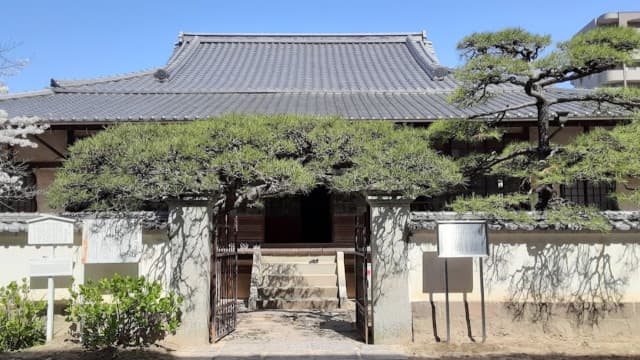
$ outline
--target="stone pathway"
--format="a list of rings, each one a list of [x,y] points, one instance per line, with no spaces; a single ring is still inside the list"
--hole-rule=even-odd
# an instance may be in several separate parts
[[[354,310],[336,310],[332,312],[271,310],[239,313],[239,321],[236,331],[221,340],[207,349],[183,350],[172,355],[189,359],[322,359],[327,360],[350,359],[407,359],[401,348],[377,345],[367,345],[361,342],[353,327]]]

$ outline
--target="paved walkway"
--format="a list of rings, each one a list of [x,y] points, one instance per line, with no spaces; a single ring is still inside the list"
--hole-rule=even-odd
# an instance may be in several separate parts
[[[277,310],[279,311],[267,311],[245,312],[239,314],[239,321],[236,331],[208,348],[189,351],[185,349],[173,355],[190,359],[319,359],[327,360],[350,359],[407,359],[401,348],[377,345],[367,345],[361,342],[353,327],[353,310],[338,310],[333,312],[293,311]]]

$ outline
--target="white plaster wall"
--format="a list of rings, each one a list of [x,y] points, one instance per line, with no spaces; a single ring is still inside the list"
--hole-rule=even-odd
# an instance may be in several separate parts
[[[140,262],[136,264],[104,264],[86,265],[81,263],[82,251],[81,232],[76,232],[73,245],[55,247],[55,257],[73,258],[73,279],[75,284],[82,284],[87,279],[98,279],[111,276],[116,273],[134,276],[143,275],[162,284],[164,289],[168,289],[170,270],[170,258],[169,243],[166,231],[143,232],[143,251]],[[47,278],[29,278],[29,259],[51,256],[52,246],[37,246],[27,245],[27,233],[0,233],[0,286],[4,286],[13,281],[19,281],[23,278],[28,279],[32,289],[32,295],[34,299],[46,299]],[[72,285],[72,278],[68,277],[55,278],[56,292],[56,300],[68,299],[69,294],[67,289]]]
[[[517,291],[516,285],[521,284],[528,290],[534,276],[541,285],[533,288],[544,290],[546,297],[552,292],[556,292],[558,301],[569,301],[573,293],[582,291],[587,297],[589,289],[621,294],[621,302],[640,302],[640,233],[587,234],[583,233],[535,233],[490,233],[490,257],[484,261],[486,301],[502,302],[508,300],[515,294],[524,295],[524,291]],[[429,293],[424,291],[424,281],[444,281],[439,274],[433,279],[434,274],[427,273],[423,267],[423,252],[428,251],[436,252],[436,240],[434,231],[419,231],[410,238],[408,257],[410,270],[409,277],[411,302],[429,301]],[[457,284],[470,281],[469,277],[473,277],[473,290],[467,294],[469,301],[480,301],[479,267],[478,260],[473,260],[473,274],[449,271],[450,288]],[[433,301],[444,301],[444,293],[433,294]],[[462,301],[462,293],[450,295],[451,301]]]

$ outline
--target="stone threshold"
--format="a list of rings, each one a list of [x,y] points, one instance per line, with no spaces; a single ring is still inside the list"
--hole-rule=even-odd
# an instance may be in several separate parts
[[[335,255],[339,252],[342,252],[346,254],[350,254],[354,253],[354,248],[340,247],[312,247],[318,244],[310,244],[298,243],[291,247],[271,247],[265,248],[261,247],[241,248],[243,247],[238,248],[238,254],[245,255],[251,255],[257,252],[263,255],[285,255],[306,256]]]

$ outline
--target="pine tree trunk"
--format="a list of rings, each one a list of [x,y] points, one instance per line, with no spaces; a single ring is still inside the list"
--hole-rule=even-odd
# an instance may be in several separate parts
[[[545,101],[538,101],[536,105],[537,109],[538,140],[537,153],[537,160],[540,162],[546,161],[551,152],[549,123],[552,115],[549,104]],[[546,209],[553,195],[553,191],[552,187],[547,185],[537,186],[533,184],[532,188],[537,192],[538,196],[537,202],[535,205],[535,210],[542,211]]]
[[[540,101],[536,105],[537,109],[538,139],[538,160],[543,161],[549,156],[550,152],[549,123],[551,115],[550,107],[548,103]]]

